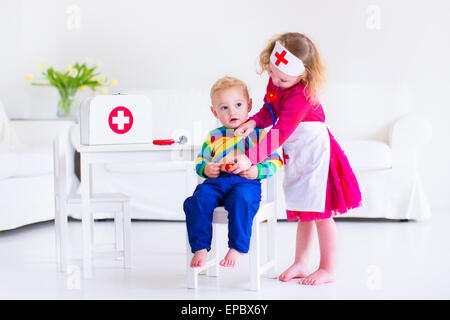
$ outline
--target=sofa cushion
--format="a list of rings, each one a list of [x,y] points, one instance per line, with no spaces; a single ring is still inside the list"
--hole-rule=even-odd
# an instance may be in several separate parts
[[[5,148],[1,148],[3,149],[0,149],[0,179],[4,179],[10,177],[13,173],[17,171],[18,166],[16,153]]]
[[[23,147],[16,149],[2,149],[0,152],[0,179],[4,179],[10,177],[19,177],[53,174],[53,156],[51,147],[44,147]]]
[[[347,140],[340,143],[353,169],[358,170],[366,170],[389,169],[392,167],[392,155],[391,148],[385,143],[377,141],[367,140]]]

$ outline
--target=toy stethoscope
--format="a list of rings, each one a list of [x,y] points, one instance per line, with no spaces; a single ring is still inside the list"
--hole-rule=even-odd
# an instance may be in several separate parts
[[[178,141],[176,141],[173,139],[167,139],[157,140],[153,140],[153,144],[158,145],[171,145],[175,143],[181,144],[185,144],[187,141],[188,140],[186,136],[180,136]]]
[[[266,101],[266,105],[271,114],[273,122],[273,125],[275,125],[275,121],[276,122],[274,114],[268,102],[269,101]]]

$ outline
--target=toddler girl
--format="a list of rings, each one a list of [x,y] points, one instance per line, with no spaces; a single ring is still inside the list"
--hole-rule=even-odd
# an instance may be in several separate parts
[[[301,277],[299,284],[314,285],[335,281],[335,258],[337,243],[337,233],[333,216],[344,213],[361,205],[361,195],[356,178],[343,151],[326,126],[324,111],[318,100],[318,91],[324,80],[324,68],[317,48],[307,36],[299,33],[286,33],[272,39],[260,55],[261,73],[266,71],[270,77],[262,109],[237,129],[234,134],[246,136],[256,128],[263,128],[273,125],[266,137],[255,146],[246,152],[246,156],[240,156],[230,172],[237,174],[264,159],[282,145],[285,167],[285,175],[283,186],[285,195],[288,220],[299,220],[297,229],[295,258],[293,264],[278,277],[282,282]],[[308,254],[311,249],[314,228],[317,228],[320,250],[320,264],[317,270],[311,274],[306,272]]]

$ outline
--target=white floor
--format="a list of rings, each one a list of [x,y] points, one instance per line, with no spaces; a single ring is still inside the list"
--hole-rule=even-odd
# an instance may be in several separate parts
[[[81,260],[74,258],[69,275],[57,272],[55,259],[53,222],[42,223],[0,233],[0,299],[450,299],[450,213],[436,213],[430,222],[353,221],[337,220],[339,239],[339,250],[337,262],[338,281],[334,283],[315,287],[306,287],[297,284],[295,280],[285,283],[272,279],[263,279],[261,291],[256,293],[247,290],[247,258],[234,270],[221,268],[220,278],[201,276],[198,290],[187,289],[185,285],[185,226],[183,222],[132,221],[133,269],[127,270],[121,269],[121,261],[107,260],[95,260],[94,278],[90,279],[79,279]],[[278,269],[281,273],[290,264],[293,258],[296,224],[292,222],[279,222],[277,227]],[[96,241],[102,243],[113,240],[113,225],[111,221],[100,221],[96,223]],[[77,221],[70,221],[69,226],[74,247],[73,254],[80,257],[81,224]],[[311,259],[311,272],[318,263],[318,248],[317,244]],[[224,234],[222,241],[226,248],[226,240]]]

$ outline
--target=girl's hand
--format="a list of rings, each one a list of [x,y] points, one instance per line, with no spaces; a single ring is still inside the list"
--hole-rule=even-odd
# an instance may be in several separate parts
[[[217,178],[220,174],[221,164],[219,163],[209,163],[205,166],[203,174],[209,178]]]
[[[230,173],[237,174],[241,173],[241,172],[249,169],[252,165],[251,161],[249,159],[246,155],[240,155],[236,157],[235,162],[235,163],[228,172]]]
[[[259,175],[259,171],[257,165],[252,165],[248,170],[242,171],[239,175],[244,178],[254,180],[252,179],[257,179],[257,178]]]
[[[234,162],[226,162],[228,163],[223,163],[221,166],[221,172],[226,172],[228,173],[230,168],[234,165]]]
[[[254,130],[256,126],[256,122],[253,120],[248,120],[248,121],[240,125],[234,132],[235,136],[242,136],[246,137]]]

